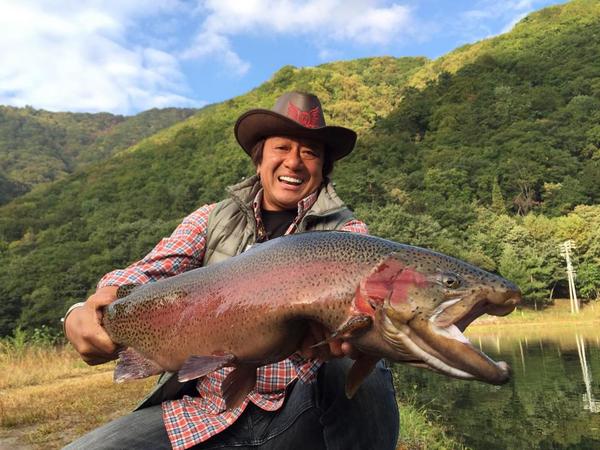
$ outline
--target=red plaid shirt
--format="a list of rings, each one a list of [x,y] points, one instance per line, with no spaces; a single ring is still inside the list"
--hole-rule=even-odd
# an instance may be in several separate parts
[[[296,353],[285,360],[258,368],[256,385],[240,406],[232,410],[227,410],[221,392],[221,385],[227,374],[234,368],[224,368],[208,375],[199,380],[197,386],[199,397],[185,396],[181,399],[163,402],[163,419],[172,447],[176,450],[186,449],[206,440],[224,430],[237,420],[250,402],[267,411],[278,410],[284,402],[286,386],[297,378],[306,383],[314,381],[321,362],[313,360],[305,360]],[[203,206],[185,218],[170,237],[162,239],[154,249],[141,260],[122,270],[116,270],[105,275],[98,283],[98,287],[112,285],[143,284],[178,274],[201,266],[205,252],[208,218],[216,203]],[[297,217],[284,234],[294,233],[300,220],[317,199],[318,191],[299,202]],[[257,195],[253,203],[257,227],[257,241],[266,240],[266,235],[260,215],[260,207],[262,196],[262,189]],[[354,219],[349,221],[342,227],[343,231],[367,233],[367,226],[362,222]]]

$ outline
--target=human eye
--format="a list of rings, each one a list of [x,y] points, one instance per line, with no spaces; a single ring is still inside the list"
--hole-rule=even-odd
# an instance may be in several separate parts
[[[305,159],[315,159],[320,158],[320,154],[316,151],[312,149],[308,148],[304,149],[303,149],[302,153]]]

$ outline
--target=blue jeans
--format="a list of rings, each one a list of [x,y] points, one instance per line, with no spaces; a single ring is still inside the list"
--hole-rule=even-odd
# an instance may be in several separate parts
[[[316,383],[308,384],[297,382],[291,386],[283,407],[277,411],[265,411],[250,403],[245,411],[234,424],[221,433],[194,447],[202,450],[215,449],[292,450],[296,449],[329,450],[393,450],[396,446],[399,430],[399,418],[390,371],[381,361],[350,401],[346,397],[344,391],[346,372],[353,361],[346,359],[335,359],[320,367]],[[89,433],[65,448],[69,449],[166,449],[171,448],[162,418],[162,409],[159,405],[139,410],[111,422]]]

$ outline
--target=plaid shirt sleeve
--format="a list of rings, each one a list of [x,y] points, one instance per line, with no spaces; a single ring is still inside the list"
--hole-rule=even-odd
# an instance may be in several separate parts
[[[368,230],[367,225],[363,222],[357,219],[352,219],[345,223],[344,226],[339,230],[344,231],[355,232],[357,233],[368,234]]]
[[[208,218],[216,204],[211,204],[203,206],[185,218],[169,237],[163,239],[141,260],[132,264],[126,268],[115,270],[105,275],[98,284],[97,288],[112,285],[118,286],[132,284],[143,284],[163,278],[169,277],[201,266],[205,252]]]

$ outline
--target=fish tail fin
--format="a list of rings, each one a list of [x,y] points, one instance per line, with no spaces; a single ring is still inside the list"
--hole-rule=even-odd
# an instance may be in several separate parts
[[[245,365],[241,365],[228,374],[222,384],[222,394],[226,403],[227,409],[232,409],[241,405],[247,395],[254,387],[256,383],[256,366]]]
[[[192,356],[187,359],[179,371],[178,376],[179,382],[185,382],[193,379],[200,378],[212,372],[227,366],[230,366],[234,364],[236,357],[232,354],[226,354],[222,355],[200,356]]]
[[[165,370],[153,361],[145,357],[132,348],[127,348],[119,353],[119,360],[114,372],[114,381],[118,383],[125,381],[144,378],[162,373]]]
[[[362,354],[359,358],[358,357],[350,369],[347,375],[345,388],[346,398],[351,399],[358,390],[363,381],[365,380],[372,371],[380,358]]]

